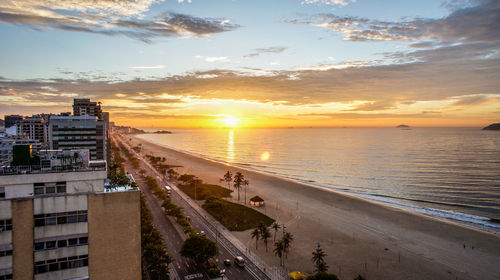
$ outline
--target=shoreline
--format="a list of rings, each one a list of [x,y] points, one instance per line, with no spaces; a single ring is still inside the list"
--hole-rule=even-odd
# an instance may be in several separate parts
[[[204,160],[234,168],[240,169],[246,172],[253,172],[265,176],[269,176],[314,188],[324,191],[331,192],[340,195],[344,195],[356,199],[360,199],[368,203],[371,203],[397,210],[401,210],[413,215],[420,215],[424,217],[466,228],[493,235],[500,237],[500,222],[497,227],[493,221],[493,218],[481,216],[449,210],[415,205],[408,203],[394,203],[397,201],[407,201],[401,198],[388,197],[382,196],[392,201],[389,202],[378,199],[378,196],[370,194],[357,194],[346,191],[343,191],[321,185],[315,181],[302,180],[285,176],[274,172],[267,172],[259,170],[255,168],[250,168],[251,164],[240,163],[236,162],[232,163],[220,160],[196,153],[180,149],[170,146],[153,142],[153,141],[139,137],[143,134],[136,134],[134,137],[162,148],[171,150]],[[447,218],[424,213],[426,210],[445,213],[453,213],[450,215],[472,217],[477,220],[488,221],[489,225],[482,224],[478,222],[466,221],[456,218]],[[422,203],[431,203],[424,201]]]
[[[351,279],[360,274],[371,279],[456,279],[495,279],[495,275],[500,275],[500,240],[496,234],[418,213],[411,212],[334,190],[267,174],[263,172],[243,169],[159,145],[134,135],[125,137],[132,140],[135,146],[140,142],[144,150],[165,156],[168,162],[183,165],[181,173],[192,173],[209,183],[220,184],[217,179],[223,175],[222,170],[241,171],[250,179],[249,199],[254,193],[266,199],[267,205],[264,209],[259,209],[278,221],[287,225],[287,229],[296,236],[296,240],[286,264],[287,268],[311,273],[310,255],[318,241],[328,254],[327,262],[330,266],[330,271],[346,279]],[[248,232],[233,232],[234,235],[256,253],[262,256],[268,263],[276,265],[278,259],[273,256],[272,249],[267,254],[263,249],[255,251],[255,241],[251,240]]]

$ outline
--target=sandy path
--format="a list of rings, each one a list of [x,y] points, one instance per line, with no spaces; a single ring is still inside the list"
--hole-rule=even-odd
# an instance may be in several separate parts
[[[500,279],[500,237],[498,236],[435,219],[384,206],[353,197],[258,173],[244,170],[244,175],[250,180],[250,186],[247,191],[247,199],[256,194],[265,199],[267,206],[259,209],[282,224],[295,236],[292,250],[286,261],[286,269],[297,270],[308,273],[312,273],[311,253],[319,242],[328,255],[326,259],[332,273],[336,273],[342,279],[353,279],[358,273],[370,279]],[[132,145],[136,146],[141,142],[144,153],[167,157],[168,164],[184,166],[176,169],[180,173],[193,173],[208,183],[220,184],[219,180],[228,169],[234,172],[242,170],[236,168],[198,158],[153,144],[136,137],[128,136]],[[255,251],[255,241],[250,239],[249,231],[234,233],[242,242],[272,265],[278,265],[278,259],[272,252],[272,242],[269,243],[269,252],[265,253],[265,245],[259,241],[259,249]],[[237,197],[234,191],[233,200]],[[277,237],[281,238],[281,231]]]

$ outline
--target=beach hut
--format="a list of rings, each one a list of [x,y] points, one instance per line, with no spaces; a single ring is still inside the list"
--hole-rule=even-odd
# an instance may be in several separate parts
[[[306,276],[302,273],[298,271],[294,271],[296,272],[292,272],[288,274],[290,278],[290,279],[295,280],[301,280],[306,279]]]
[[[250,199],[250,205],[253,206],[258,206],[256,207],[262,206],[264,205],[264,201],[261,197],[257,196],[255,196]]]

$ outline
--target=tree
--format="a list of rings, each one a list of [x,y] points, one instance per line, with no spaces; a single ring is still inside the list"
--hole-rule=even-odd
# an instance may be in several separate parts
[[[260,228],[255,228],[251,233],[251,237],[256,239],[256,251],[258,248],[258,240],[260,239],[260,235],[261,233],[259,229]]]
[[[315,274],[307,277],[306,280],[339,280],[337,276],[335,274],[331,274],[326,272],[319,272]]]
[[[283,258],[284,248],[284,244],[283,240],[279,240],[278,242],[275,242],[274,254],[280,258],[280,266],[284,265],[283,264]]]
[[[193,234],[186,239],[183,244],[180,252],[182,256],[187,257],[193,259],[196,263],[200,264],[205,263],[209,259],[219,254],[219,249],[216,243],[204,236],[200,234]]]
[[[232,180],[232,173],[229,171],[228,171],[224,174],[223,178],[220,179],[221,182],[224,181],[227,183],[228,187],[229,190],[230,188],[230,184]]]
[[[328,266],[325,261],[324,259],[327,255],[320,246],[320,245],[318,242],[317,248],[312,252],[312,256],[313,255],[311,259],[315,267],[315,271],[318,272],[325,272],[328,270]]]
[[[194,179],[189,183],[194,186],[195,190],[195,200],[197,200],[197,187],[201,185],[203,182],[202,180],[197,178],[196,176],[195,179]]]
[[[243,180],[242,185],[244,188],[244,195],[245,205],[247,202],[246,195],[246,191],[249,184],[249,181],[247,180]]]
[[[271,236],[270,229],[264,226],[261,230],[261,239],[263,240],[266,247],[266,252],[268,252],[268,240]]]
[[[245,181],[246,181],[243,174],[241,172],[237,172],[234,177],[234,188],[238,190],[238,201],[240,201],[240,188],[245,185]],[[247,183],[248,185],[248,182]]]
[[[287,255],[290,249],[292,241],[293,241],[293,235],[291,234],[292,233],[286,232],[283,237],[282,240],[283,240],[284,252],[285,257],[287,258]]]
[[[274,237],[273,243],[274,242],[276,242],[276,234],[279,229],[280,229],[280,225],[276,222],[274,222],[271,226],[271,228],[275,230]]]

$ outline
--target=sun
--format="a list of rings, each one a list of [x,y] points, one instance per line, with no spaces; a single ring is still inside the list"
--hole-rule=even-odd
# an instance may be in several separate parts
[[[225,115],[223,119],[222,120],[226,128],[227,127],[233,127],[237,126],[240,120],[237,118],[229,115]]]

